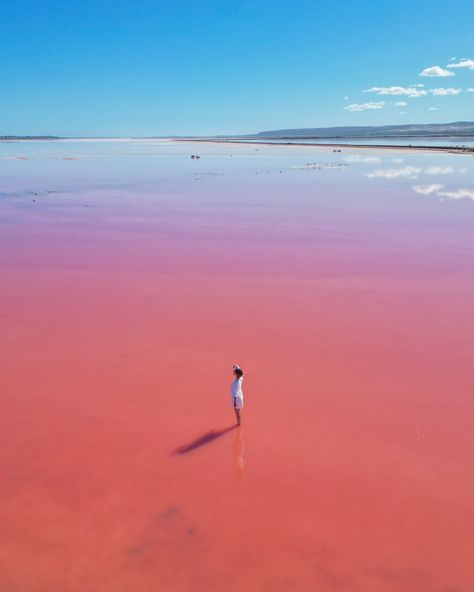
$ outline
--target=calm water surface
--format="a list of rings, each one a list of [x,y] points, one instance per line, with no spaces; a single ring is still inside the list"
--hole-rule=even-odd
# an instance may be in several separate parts
[[[0,143],[1,402],[0,425],[0,589],[18,592],[67,591],[233,591],[468,592],[474,589],[471,561],[474,506],[474,434],[472,428],[474,380],[474,161],[473,156],[348,149],[334,154],[331,148],[195,144],[160,141],[64,141]],[[243,428],[235,429],[228,393],[234,361],[246,370],[244,388],[246,403]]]

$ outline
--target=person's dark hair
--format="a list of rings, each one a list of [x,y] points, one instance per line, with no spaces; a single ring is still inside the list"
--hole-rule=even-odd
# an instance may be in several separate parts
[[[237,378],[239,378],[243,377],[244,373],[242,369],[240,368],[235,368],[234,370],[234,374],[235,374]]]

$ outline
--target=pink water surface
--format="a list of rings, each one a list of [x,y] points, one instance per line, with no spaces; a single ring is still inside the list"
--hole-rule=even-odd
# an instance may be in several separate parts
[[[0,204],[1,335],[0,492],[0,590],[9,592],[234,591],[468,592],[474,589],[472,554],[474,503],[474,372],[474,201],[419,194],[411,186],[420,180],[367,178],[372,169],[393,167],[391,153],[378,165],[356,163],[341,169],[306,170],[292,167],[311,161],[338,162],[328,149],[182,146],[141,153],[104,153],[101,160],[90,146],[70,162],[72,148],[22,147],[28,160],[2,160],[4,186]],[[246,370],[244,425],[236,429],[228,391],[234,361]],[[429,155],[417,155],[415,165],[427,171],[434,157],[453,169],[452,184],[473,182],[469,157]],[[190,163],[189,151],[202,153],[201,161]],[[406,167],[416,157],[403,155]]]

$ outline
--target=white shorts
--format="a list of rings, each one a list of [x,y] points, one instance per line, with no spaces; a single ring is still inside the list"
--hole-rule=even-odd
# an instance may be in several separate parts
[[[243,398],[238,396],[234,396],[232,402],[234,408],[239,409],[243,408]]]

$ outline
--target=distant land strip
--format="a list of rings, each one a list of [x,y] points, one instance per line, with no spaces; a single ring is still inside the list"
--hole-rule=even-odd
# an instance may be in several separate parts
[[[56,140],[65,139],[57,136],[51,136],[47,135],[43,136],[33,136],[35,135],[27,136],[26,136],[4,135],[6,136],[0,136],[0,141],[6,141],[29,140]]]

